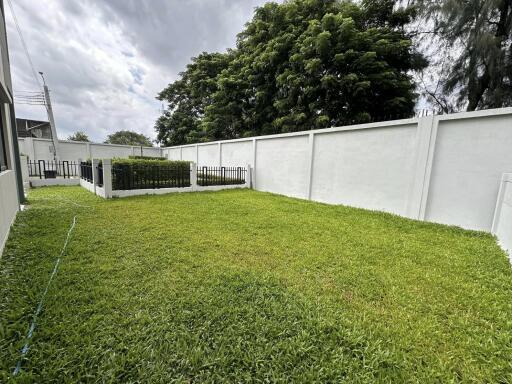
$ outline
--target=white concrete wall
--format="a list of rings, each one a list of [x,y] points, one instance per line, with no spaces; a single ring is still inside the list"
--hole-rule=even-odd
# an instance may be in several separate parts
[[[59,140],[59,156],[60,160],[77,161],[78,159],[99,158],[107,158],[120,157],[125,158],[131,155],[141,155],[140,146],[117,145],[97,143],[75,142],[73,141]],[[28,156],[30,160],[53,160],[53,156],[50,151],[50,147],[52,143],[50,139],[24,138],[18,138],[20,152]],[[155,147],[143,147],[143,156],[163,156],[161,148]]]
[[[416,124],[407,124],[388,127],[384,129],[365,129],[323,134],[315,136],[311,199],[322,202],[347,205],[391,212],[406,216],[409,189],[413,171],[414,149],[416,133]]]
[[[512,171],[512,116],[509,114],[500,116],[489,115],[467,119],[451,119],[441,118],[438,125],[435,152],[433,159],[428,205],[425,216],[426,220],[488,231],[491,227],[501,177],[503,173]]]
[[[199,166],[208,165],[212,165],[219,166],[219,148],[218,144],[213,144],[211,145],[203,145],[198,148],[198,156],[197,165]]]
[[[0,255],[1,255],[9,233],[10,227],[13,222],[19,207],[18,197],[17,192],[15,174],[14,170],[8,170],[0,173]]]
[[[512,262],[512,173],[506,173],[508,174],[503,174],[501,182],[495,214],[493,220],[493,226],[492,231],[497,237],[501,245],[509,254],[511,260]]]
[[[250,163],[254,168],[253,183],[254,189],[325,202],[386,211],[417,219],[455,225],[470,229],[491,231],[501,175],[512,171],[512,108],[499,109],[410,119],[242,139],[164,148],[163,153],[169,158],[195,161],[199,156],[201,165],[243,166]]]

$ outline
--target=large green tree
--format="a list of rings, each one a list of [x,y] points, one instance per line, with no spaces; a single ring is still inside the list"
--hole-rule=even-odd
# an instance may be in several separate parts
[[[268,3],[256,10],[253,18],[238,36],[236,48],[222,57],[220,64],[210,71],[203,70],[220,61],[204,54],[193,60],[181,77],[160,93],[159,98],[169,103],[169,109],[158,121],[156,126],[160,141],[166,144],[239,137],[261,134],[279,133],[407,116],[413,112],[416,98],[411,72],[427,65],[422,56],[416,52],[404,28],[413,15],[413,9],[397,8],[392,0],[365,0],[360,3],[331,0],[292,0],[282,4]],[[187,95],[185,104],[181,99],[176,104],[176,96]],[[191,99],[194,107],[199,106],[198,113],[187,105]],[[208,87],[197,88],[197,83],[207,83]],[[187,132],[186,139],[182,138],[181,132]],[[180,108],[182,103],[188,108]]]
[[[227,67],[231,57],[229,53],[204,53],[192,59],[192,63],[188,64],[186,70],[180,74],[180,78],[161,91],[157,98],[168,103],[168,110],[156,121],[157,139],[160,143],[177,145],[207,140],[207,136],[200,126],[206,107],[212,103],[211,98],[217,90],[217,77],[220,72]]]
[[[72,134],[73,135],[68,136],[68,140],[72,141],[89,142],[90,142],[88,135],[84,132],[82,131],[78,131]]]
[[[152,143],[149,137],[139,133],[127,130],[121,130],[109,135],[105,141],[106,144],[133,145],[136,146],[152,146]]]
[[[456,110],[464,107],[469,111],[477,109],[495,108],[512,105],[512,0],[416,0],[415,2],[422,14],[421,23],[425,26],[422,31],[427,37],[423,42],[438,47],[432,56],[436,71],[434,78],[435,87],[426,87],[427,94],[438,107],[445,111]]]

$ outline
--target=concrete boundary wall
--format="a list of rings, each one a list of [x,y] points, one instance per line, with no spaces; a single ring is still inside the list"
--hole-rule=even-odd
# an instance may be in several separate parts
[[[491,231],[502,173],[512,173],[512,107],[490,110],[434,116],[265,136],[187,145],[164,148],[163,153],[169,160],[199,160],[198,165],[228,166],[234,164],[250,164],[253,168],[252,184],[254,189],[333,204],[341,204],[389,212],[415,219],[460,226],[469,229]]]
[[[111,144],[80,142],[63,140],[59,140],[59,160],[77,161],[80,159],[105,158],[120,157],[125,158],[131,155],[141,155],[141,147],[137,146],[119,145]],[[28,156],[30,160],[54,160],[51,151],[52,140],[48,139],[30,138],[18,138],[20,152]],[[145,156],[162,156],[162,148],[156,147],[142,147],[142,154]]]

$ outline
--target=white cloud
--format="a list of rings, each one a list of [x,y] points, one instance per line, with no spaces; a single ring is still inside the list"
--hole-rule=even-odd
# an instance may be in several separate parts
[[[263,4],[265,0],[193,0],[187,1],[145,0],[48,0],[40,3],[29,0],[18,0],[13,2],[36,71],[43,71],[50,88],[59,138],[64,138],[78,130],[84,130],[94,141],[103,141],[108,134],[120,129],[130,129],[155,138],[153,126],[159,112],[160,103],[155,99],[156,94],[177,76],[192,56],[204,51],[218,51],[234,46],[237,34],[251,17],[255,6]],[[9,8],[5,7],[14,91],[37,90],[37,84],[24,53]],[[45,119],[46,113],[43,107],[16,105],[17,117]]]

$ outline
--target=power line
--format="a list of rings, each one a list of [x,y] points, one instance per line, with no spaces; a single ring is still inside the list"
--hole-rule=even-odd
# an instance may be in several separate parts
[[[27,45],[25,41],[19,24],[11,0],[8,0],[8,2],[15,24],[18,33],[24,50],[32,71],[34,78],[37,83],[40,88],[41,84],[38,77],[36,72],[31,58],[28,49]]]

